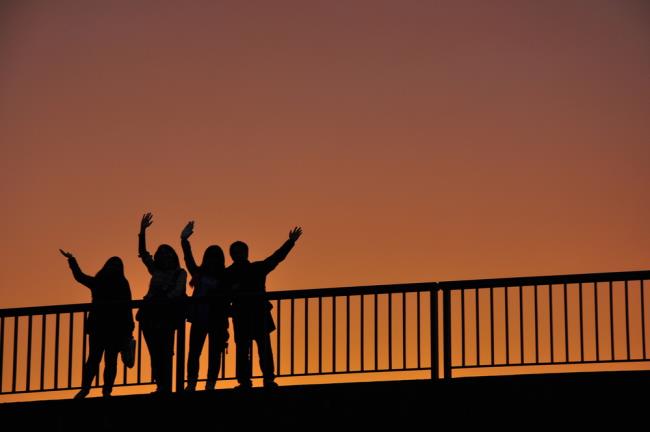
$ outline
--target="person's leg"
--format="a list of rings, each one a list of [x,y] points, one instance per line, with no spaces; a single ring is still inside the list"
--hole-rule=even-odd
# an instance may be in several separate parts
[[[153,328],[149,327],[143,327],[143,334],[149,353],[150,358],[151,372],[153,379],[159,389],[159,371],[160,367],[159,362],[160,355],[159,352],[158,329]]]
[[[204,344],[207,333],[206,329],[202,326],[192,323],[190,331],[190,336],[187,369],[187,374],[188,384],[186,390],[191,391],[195,390],[199,372],[199,363],[200,357]]]
[[[258,350],[260,367],[263,374],[264,386],[276,386],[275,381],[275,377],[274,362],[271,342],[270,333],[264,332],[263,334],[257,335],[256,340]]]
[[[105,363],[104,368],[104,377],[103,390],[102,392],[104,397],[110,396],[112,391],[117,371],[117,365],[119,350],[119,345],[116,343],[112,343],[107,345],[105,349],[104,360]]]
[[[208,363],[208,373],[207,377],[206,390],[213,390],[215,387],[221,367],[222,356],[225,349],[226,342],[224,337],[224,333],[223,329],[211,328],[208,334],[208,346],[209,350]]]
[[[236,361],[236,374],[237,380],[241,387],[251,387],[252,383],[251,382],[252,366],[251,364],[250,353],[252,342],[250,333],[246,327],[241,323],[235,322]]]
[[[87,360],[83,368],[81,389],[75,396],[75,398],[83,398],[88,394],[92,384],[92,382],[98,372],[99,366],[104,350],[104,344],[100,337],[93,335],[89,335],[89,351]]]
[[[172,389],[172,377],[174,333],[176,329],[173,328],[166,327],[160,330],[160,354],[159,373],[160,385],[159,387],[162,392],[169,393]]]

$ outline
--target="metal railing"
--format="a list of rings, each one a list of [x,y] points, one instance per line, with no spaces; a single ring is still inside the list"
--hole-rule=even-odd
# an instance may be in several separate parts
[[[326,383],[331,376],[376,373],[376,379],[399,379],[412,372],[434,380],[452,378],[457,372],[470,371],[490,375],[495,369],[540,367],[648,361],[646,292],[650,271],[439,282],[271,292],[265,294],[273,306],[272,311],[276,326],[272,339],[276,376],[304,380],[315,377]],[[0,309],[0,397],[28,393],[80,389],[81,371],[89,348],[83,325],[91,304]],[[132,370],[121,365],[114,387],[153,385],[148,354],[139,324],[136,320],[136,360]],[[189,326],[184,323],[176,332],[174,380],[176,391],[183,390]],[[230,348],[223,354],[220,380],[235,380],[235,355],[233,329],[230,325]],[[254,379],[262,376],[253,350]],[[142,300],[130,302],[133,309],[140,307]],[[101,367],[94,386],[101,383]],[[202,366],[203,378],[206,372],[205,362]]]
[[[646,289],[650,271],[640,271],[481,280],[440,282],[439,287],[443,292],[445,340],[445,376],[451,376],[453,370],[469,369],[544,366],[570,366],[648,361]]]

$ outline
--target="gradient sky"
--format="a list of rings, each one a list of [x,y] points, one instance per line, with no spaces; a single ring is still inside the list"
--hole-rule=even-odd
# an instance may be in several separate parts
[[[290,257],[269,277],[269,290],[511,276],[633,270],[650,268],[650,205],[648,201],[650,137],[650,8],[644,0],[470,1],[126,1],[19,1],[0,4],[0,196],[2,200],[0,260],[0,307],[87,302],[90,294],[74,282],[58,247],[73,251],[86,273],[94,273],[112,255],[122,256],[135,298],[144,296],[149,277],[137,257],[137,233],[142,212],[155,213],[149,237],[150,250],[165,241],[180,250],[179,232],[189,219],[197,220],[193,241],[197,256],[212,242],[226,248],[234,239],[249,242],[252,259],[264,258],[283,242],[291,226],[302,225],[305,233]]]

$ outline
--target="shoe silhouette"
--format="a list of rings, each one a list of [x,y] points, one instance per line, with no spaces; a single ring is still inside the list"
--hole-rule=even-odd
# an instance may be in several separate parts
[[[87,389],[81,389],[74,397],[74,399],[82,399],[84,398],[89,394],[89,390]]]

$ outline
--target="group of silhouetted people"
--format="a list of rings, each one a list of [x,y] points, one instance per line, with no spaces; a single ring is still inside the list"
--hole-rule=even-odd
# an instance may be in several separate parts
[[[141,220],[138,245],[138,254],[151,276],[148,290],[136,315],[150,354],[152,376],[157,388],[156,393],[171,393],[174,333],[186,319],[191,322],[187,368],[187,391],[195,391],[199,373],[199,360],[206,338],[208,339],[208,368],[206,390],[214,390],[221,365],[221,359],[229,341],[228,316],[232,317],[236,347],[236,376],[240,388],[250,388],[252,371],[251,355],[252,341],[256,342],[265,387],[276,387],[270,334],[276,327],[271,313],[272,305],[264,296],[266,277],[289,253],[303,232],[298,226],[290,231],[288,240],[274,253],[263,261],[249,262],[248,247],[244,242],[236,241],[229,248],[233,263],[226,269],[224,251],[217,245],[211,245],[205,251],[200,266],[194,259],[189,238],[193,234],[194,222],[189,222],[181,232],[181,245],[195,301],[181,301],[186,295],[187,271],[181,268],[178,256],[173,247],[167,244],[160,245],[152,257],[146,246],[146,230],[153,222],[152,213],[146,213]],[[75,280],[91,289],[92,304],[86,320],[85,330],[89,338],[89,353],[83,368],[81,389],[74,398],[83,398],[88,394],[103,356],[105,364],[102,394],[106,397],[110,396],[116,375],[118,355],[122,352],[124,361],[133,340],[134,321],[129,303],[132,299],[122,260],[112,256],[94,277],[84,274],[72,253],[60,251],[67,258]],[[124,363],[133,366],[132,359]]]

